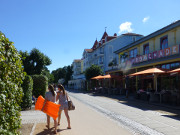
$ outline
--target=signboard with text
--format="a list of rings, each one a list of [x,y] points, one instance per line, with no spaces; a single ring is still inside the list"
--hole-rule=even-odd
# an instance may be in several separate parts
[[[160,58],[165,57],[172,55],[177,54],[180,52],[180,45],[176,45],[162,50],[156,51],[153,52],[145,55],[138,56],[127,61],[130,61],[132,65],[133,64],[140,63],[146,61]]]

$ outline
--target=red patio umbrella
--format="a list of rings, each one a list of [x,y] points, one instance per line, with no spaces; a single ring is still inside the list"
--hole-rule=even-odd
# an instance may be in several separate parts
[[[128,76],[133,76],[147,74],[155,74],[160,73],[164,73],[166,72],[157,68],[151,68],[146,70],[145,70],[131,74]]]
[[[130,76],[134,76],[146,74],[154,74],[155,76],[153,77],[157,77],[157,74],[162,73],[166,73],[166,72],[157,68],[151,68],[143,71],[137,72],[133,74],[128,75]],[[156,92],[157,90],[157,78],[156,81],[156,87],[155,85],[156,88]]]
[[[90,79],[103,79],[103,76],[100,75],[92,78]]]
[[[169,73],[180,72],[180,68],[176,68],[178,69],[175,69],[171,71],[169,71]]]

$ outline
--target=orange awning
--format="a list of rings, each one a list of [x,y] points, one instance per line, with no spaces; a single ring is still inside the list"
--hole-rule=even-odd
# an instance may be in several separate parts
[[[143,71],[142,71],[131,74],[128,76],[133,76],[147,74],[155,74],[160,73],[164,73],[166,72],[157,68],[151,68]]]
[[[90,79],[103,79],[103,76],[100,75],[92,78]]]
[[[177,69],[170,71],[169,72],[169,73],[180,72],[180,68],[177,68]]]

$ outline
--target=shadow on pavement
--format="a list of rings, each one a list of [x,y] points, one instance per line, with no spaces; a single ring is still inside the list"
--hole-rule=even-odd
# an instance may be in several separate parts
[[[88,94],[92,96],[99,96],[109,98],[115,100],[119,103],[132,107],[140,109],[144,111],[155,111],[159,112],[161,116],[168,117],[173,119],[178,120],[180,121],[180,107],[176,107],[168,105],[161,104],[159,103],[153,103],[146,101],[134,99],[133,95],[131,95],[127,98],[123,95],[110,95],[106,94],[94,93],[84,91],[74,90],[70,90],[68,89],[69,92],[75,93],[79,93]]]

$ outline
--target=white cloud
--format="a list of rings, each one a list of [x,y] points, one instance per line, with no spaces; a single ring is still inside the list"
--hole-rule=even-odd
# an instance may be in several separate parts
[[[143,23],[147,22],[150,18],[148,15],[147,17],[145,17],[142,21]]]
[[[132,32],[133,30],[131,27],[132,23],[130,22],[126,22],[121,24],[120,23],[119,30],[120,28],[119,33],[124,32],[128,31],[126,32]]]

